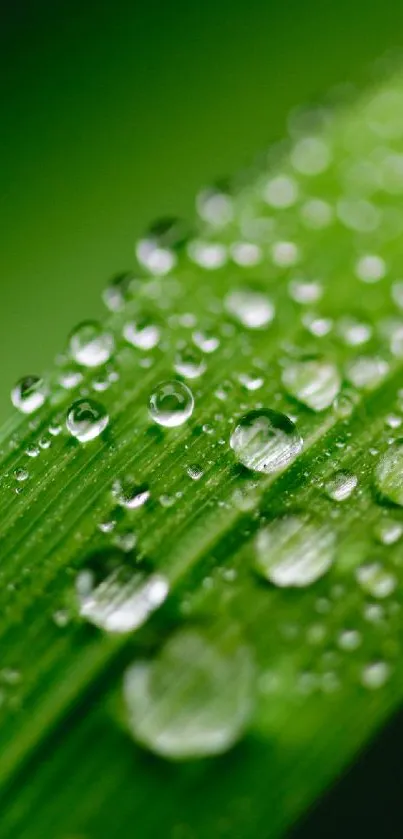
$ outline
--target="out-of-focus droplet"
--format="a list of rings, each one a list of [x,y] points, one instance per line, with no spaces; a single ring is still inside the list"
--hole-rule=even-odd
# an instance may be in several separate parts
[[[206,361],[202,354],[197,348],[190,345],[187,345],[180,348],[175,355],[174,368],[177,373],[187,379],[195,379],[202,375],[205,371],[207,366]]]
[[[386,275],[386,265],[384,261],[380,256],[372,254],[366,254],[359,259],[356,264],[355,269],[357,277],[362,281],[369,284],[378,282],[380,280]]]
[[[288,362],[282,373],[282,382],[287,392],[293,397],[314,411],[323,411],[331,405],[338,394],[341,386],[341,377],[337,368],[334,364],[323,359],[311,359],[303,361]]]
[[[109,310],[113,312],[121,311],[124,307],[130,298],[130,289],[135,279],[133,274],[129,272],[123,272],[113,277],[104,290],[102,295],[104,303]]]
[[[403,506],[403,439],[393,442],[380,459],[375,469],[375,485],[382,497],[400,506]]]
[[[282,587],[305,587],[313,583],[325,574],[331,567],[335,558],[335,535],[328,525],[319,521],[312,517],[296,514],[282,517],[274,521],[259,531],[256,541],[256,567],[260,574],[275,585]]]
[[[94,368],[106,363],[110,358],[114,350],[115,345],[113,335],[105,331],[101,324],[94,321],[88,321],[80,324],[71,334],[69,342],[71,357],[79,364],[85,367]]]
[[[73,403],[67,412],[66,423],[67,428],[70,434],[82,443],[88,442],[99,436],[106,428],[109,422],[109,417],[105,408],[99,403],[91,399],[82,399]]]
[[[222,638],[212,640],[197,629],[184,629],[172,636],[155,659],[134,663],[125,673],[123,688],[129,726],[134,738],[152,751],[168,759],[182,760],[218,754],[227,751],[242,735],[249,721],[253,707],[255,670],[250,651],[243,643],[227,642]]]
[[[158,221],[152,225],[144,237],[137,242],[136,249],[136,253],[139,263],[143,266],[152,274],[158,276],[163,276],[173,269],[177,261],[177,253],[188,239],[189,232],[186,226],[181,220],[174,218],[166,218]]]
[[[378,386],[386,376],[389,370],[389,365],[387,361],[378,357],[363,356],[351,360],[346,366],[346,376],[349,382],[355,386],[358,390],[371,390]]]
[[[123,335],[126,341],[137,348],[144,350],[151,350],[159,343],[161,332],[160,328],[151,314],[144,312],[125,324],[123,328]]]
[[[356,570],[356,578],[360,586],[364,591],[377,599],[382,599],[388,597],[395,591],[397,584],[397,580],[394,574],[386,569],[381,563],[376,561],[359,566]]]
[[[116,553],[109,556],[108,561],[102,556],[92,558],[91,567],[81,570],[76,579],[76,592],[80,616],[106,632],[123,634],[132,631],[142,625],[155,610],[164,602],[168,594],[169,586],[164,576],[155,573],[148,576],[141,572],[130,568],[125,557]]]
[[[271,206],[277,209],[285,209],[295,204],[298,197],[298,186],[296,181],[292,178],[286,175],[278,175],[268,181],[264,187],[263,196],[265,201]]]
[[[44,403],[48,394],[48,387],[42,378],[37,376],[31,375],[23,378],[16,384],[11,393],[12,404],[21,412],[25,414],[31,414],[38,410]]]
[[[299,140],[294,147],[291,153],[291,162],[295,169],[302,174],[308,176],[314,176],[323,172],[329,165],[331,156],[330,149],[324,140],[318,137],[304,137]]]
[[[390,665],[384,661],[377,661],[366,665],[361,672],[361,682],[364,687],[370,690],[377,690],[384,686],[390,676]]]
[[[171,381],[160,384],[151,395],[149,402],[149,413],[154,422],[162,426],[169,427],[174,427],[179,426],[188,420],[193,411],[194,405],[194,400],[191,390],[183,382],[177,381]]]
[[[248,289],[238,289],[229,293],[225,299],[225,304],[226,310],[244,326],[251,329],[260,329],[270,324],[274,317],[275,311],[274,305],[268,296]]]
[[[279,471],[287,466],[295,458],[302,448],[302,440],[294,424],[285,414],[268,409],[250,412],[240,419],[230,437],[230,445],[240,463],[250,470],[269,474]]]

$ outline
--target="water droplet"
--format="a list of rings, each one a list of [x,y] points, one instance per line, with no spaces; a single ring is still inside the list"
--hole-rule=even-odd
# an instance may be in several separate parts
[[[360,586],[364,591],[377,599],[382,599],[388,597],[395,591],[397,584],[397,579],[393,573],[385,569],[380,562],[373,562],[362,565],[356,569],[356,578]]]
[[[346,377],[357,389],[370,390],[378,386],[388,373],[389,367],[387,361],[377,357],[367,357],[363,356],[355,359],[348,363],[346,367]]]
[[[282,381],[285,388],[290,395],[314,411],[323,411],[331,405],[338,394],[341,386],[341,377],[335,365],[322,359],[312,359],[312,360],[292,362],[288,363],[282,374]]]
[[[386,273],[386,265],[383,259],[376,255],[368,254],[361,257],[356,264],[355,269],[357,277],[364,282],[369,283],[375,283],[382,279]]]
[[[357,394],[351,390],[345,390],[339,394],[334,403],[334,410],[337,416],[341,419],[345,419],[351,416],[359,401]]]
[[[136,255],[139,262],[152,274],[158,276],[162,276],[170,272],[176,264],[177,260],[177,252],[185,243],[188,237],[188,231],[182,221],[172,218],[166,218],[158,221],[151,226],[144,238],[140,239],[136,246]]]
[[[230,439],[230,444],[239,462],[249,469],[270,474],[278,471],[288,466],[301,450],[303,443],[294,423],[285,414],[268,409],[267,410],[255,411],[250,412],[240,419],[233,432]]]
[[[135,278],[134,278],[133,274],[126,272],[117,275],[113,277],[103,292],[103,300],[106,306],[110,311],[115,312],[122,310],[130,298],[130,288]]]
[[[310,304],[318,301],[321,297],[323,293],[323,289],[320,283],[316,281],[310,281],[302,279],[294,279],[289,284],[289,292],[292,299],[301,304],[304,305]]]
[[[273,244],[271,250],[271,254],[274,264],[280,267],[285,268],[293,266],[299,261],[300,253],[298,246],[293,242],[285,240],[278,241]]]
[[[203,355],[194,347],[187,345],[179,349],[175,357],[174,368],[177,373],[188,379],[195,379],[202,375],[205,371],[207,366]]]
[[[251,329],[257,329],[262,328],[270,324],[274,317],[275,311],[274,305],[266,295],[247,289],[239,289],[230,292],[225,299],[225,309],[244,326]]]
[[[230,253],[232,258],[235,263],[243,267],[249,267],[258,264],[262,259],[262,253],[261,249],[257,244],[250,242],[236,242],[230,246]]]
[[[358,482],[357,476],[346,471],[341,470],[334,475],[326,484],[326,492],[329,498],[338,502],[343,501],[349,498],[356,487]]]
[[[198,195],[196,202],[197,210],[201,218],[213,227],[217,229],[221,229],[227,226],[232,220],[234,211],[233,202],[230,196],[216,187],[211,187],[201,191]]]
[[[277,209],[285,209],[295,204],[298,196],[298,186],[296,181],[291,177],[284,175],[278,175],[267,182],[264,189],[263,194],[264,200],[271,206]]]
[[[104,407],[99,403],[91,399],[82,399],[75,402],[68,410],[66,421],[68,432],[80,442],[84,443],[92,440],[99,436],[106,428],[109,422],[109,417]]]
[[[60,374],[59,379],[59,385],[66,390],[71,390],[77,387],[83,380],[83,376],[81,372],[77,370],[73,370],[67,369]]]
[[[144,350],[149,350],[154,348],[159,342],[161,333],[160,328],[155,322],[155,320],[151,314],[144,312],[137,315],[135,319],[125,324],[123,330],[123,335],[126,341],[138,348]]]
[[[213,333],[210,329],[198,329],[193,332],[192,337],[193,341],[198,348],[204,353],[209,354],[217,350],[220,344],[220,340],[218,336]]]
[[[227,262],[227,250],[225,246],[217,242],[210,242],[197,239],[190,242],[187,250],[189,257],[194,263],[207,270],[215,270],[220,268]]]
[[[110,633],[124,633],[132,631],[142,625],[153,611],[157,609],[167,597],[169,588],[167,580],[160,574],[147,575],[130,567],[125,557],[116,552],[105,556],[101,555],[92,558],[91,566],[80,571],[76,579],[76,591],[80,616],[96,626]]]
[[[334,213],[330,204],[320,199],[310,199],[301,206],[301,214],[302,220],[306,227],[319,230],[328,227],[331,222],[332,222]]]
[[[351,316],[345,316],[339,320],[337,329],[340,336],[348,346],[359,346],[364,344],[370,340],[372,333],[372,328],[369,324],[361,322],[356,318]]]
[[[187,467],[187,473],[190,478],[194,481],[198,481],[203,475],[203,469],[197,464],[192,464]]]
[[[191,390],[182,382],[176,381],[162,383],[158,386],[151,396],[149,402],[149,412],[151,417],[157,424],[167,427],[174,427],[179,426],[188,420],[193,411],[194,405],[194,400]]]
[[[114,350],[114,339],[111,333],[105,332],[101,324],[94,321],[82,322],[72,333],[69,342],[71,356],[79,364],[83,366],[93,368],[101,365],[105,363],[109,360]]]
[[[250,718],[253,706],[254,680],[255,675],[253,662],[248,647],[236,642],[230,643],[223,638],[212,641],[200,631],[185,628],[172,636],[155,659],[134,663],[125,673],[123,688],[129,724],[133,737],[155,753],[171,759],[186,759],[218,754],[226,751],[241,737]]]
[[[148,500],[150,496],[150,492],[147,484],[138,484],[132,476],[125,476],[118,479],[113,483],[112,490],[113,497],[119,505],[127,509],[136,509],[144,505]]]
[[[15,479],[19,482],[25,482],[29,477],[29,473],[26,469],[22,468],[19,468],[15,470],[14,475]]]
[[[403,438],[391,444],[388,449],[380,459],[375,469],[375,483],[376,487],[382,496],[388,500],[400,506],[403,506]]]
[[[329,148],[325,141],[318,137],[304,137],[299,140],[294,147],[291,153],[291,160],[292,164],[297,171],[304,175],[311,176],[317,175],[324,171],[329,165],[331,156]]]
[[[137,543],[137,539],[136,534],[132,531],[128,529],[124,529],[119,531],[114,534],[111,541],[113,545],[121,550],[126,553],[132,552]]]
[[[23,378],[19,381],[13,389],[11,395],[12,404],[20,411],[25,414],[30,414],[38,410],[44,403],[48,394],[48,389],[43,379],[37,376],[30,375]]]
[[[361,675],[361,682],[363,686],[371,690],[375,690],[381,688],[387,681],[390,676],[390,667],[387,662],[382,661],[378,661],[366,665],[362,670]]]
[[[239,382],[241,383],[246,390],[253,392],[259,389],[264,385],[264,381],[263,377],[257,374],[252,374],[240,373],[238,377]]]
[[[266,527],[259,531],[256,541],[256,565],[258,572],[275,585],[282,587],[305,587],[313,583],[325,574],[333,564],[335,556],[335,536],[328,526],[311,517],[296,514],[282,517],[272,522]]]
[[[360,646],[362,642],[362,638],[360,634],[357,630],[351,629],[344,629],[339,635],[337,641],[339,648],[346,651],[352,651],[356,650]]]
[[[375,538],[382,544],[387,545],[395,544],[401,537],[403,533],[403,524],[400,522],[390,518],[380,520],[375,527],[374,534]]]

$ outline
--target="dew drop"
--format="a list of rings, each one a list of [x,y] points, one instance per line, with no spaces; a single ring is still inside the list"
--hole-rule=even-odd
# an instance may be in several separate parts
[[[388,373],[389,367],[388,362],[378,357],[361,356],[348,363],[346,367],[346,376],[348,380],[352,384],[358,389],[367,390],[371,390],[378,386]]]
[[[197,481],[200,480],[204,473],[203,474],[203,469],[197,464],[192,464],[188,466],[186,470],[188,475],[193,481]]]
[[[107,308],[112,312],[121,311],[130,298],[130,289],[135,277],[129,272],[119,274],[113,277],[103,292],[103,300]]]
[[[374,536],[381,544],[388,545],[395,544],[401,537],[403,533],[403,525],[402,523],[391,518],[386,518],[377,523],[374,532]]]
[[[277,209],[285,209],[295,204],[298,196],[298,186],[296,181],[291,177],[284,175],[278,175],[267,182],[264,189],[263,194],[264,199],[268,204]]]
[[[400,439],[390,445],[388,449],[380,459],[375,469],[375,485],[382,497],[400,506],[403,506],[403,439]]]
[[[166,218],[158,221],[152,225],[147,233],[136,245],[136,253],[138,261],[142,265],[152,274],[158,276],[162,276],[170,272],[176,264],[177,260],[177,252],[185,243],[188,237],[188,232],[183,222],[175,218]]]
[[[81,443],[90,441],[99,436],[106,428],[109,422],[109,417],[104,407],[99,403],[91,399],[82,399],[73,403],[68,410],[66,420],[67,431]]]
[[[255,561],[258,572],[276,586],[285,587],[305,587],[313,583],[325,574],[333,564],[335,556],[335,537],[333,531],[326,525],[313,518],[295,514],[282,517],[272,522],[266,527],[259,531],[256,541],[256,554]]]
[[[109,633],[128,633],[141,626],[147,619],[166,599],[169,588],[167,580],[160,574],[146,575],[129,567],[126,559],[119,558],[118,554],[111,554],[107,560],[103,557],[94,557],[90,567],[80,571],[76,579],[76,592],[80,617]]]
[[[328,166],[330,162],[330,150],[326,143],[318,137],[304,137],[299,140],[294,147],[291,153],[291,160],[292,164],[297,171],[304,175],[311,176],[317,175],[324,171]]]
[[[250,329],[259,329],[264,327],[271,323],[274,317],[275,311],[274,305],[266,295],[247,289],[238,289],[230,292],[225,299],[225,307],[228,313],[232,315],[238,322]]]
[[[114,481],[112,488],[112,495],[117,504],[127,509],[136,509],[143,506],[148,500],[150,496],[150,492],[147,484],[139,484],[130,476],[125,476]]]
[[[19,482],[23,482],[27,481],[29,477],[29,473],[26,469],[20,468],[19,468],[15,470],[14,475],[15,479]]]
[[[192,339],[195,345],[203,352],[207,354],[211,354],[217,350],[220,344],[220,338],[209,329],[196,329],[192,335]]]
[[[244,645],[234,641],[230,643],[223,638],[212,641],[199,630],[184,628],[171,637],[157,656],[152,661],[138,661],[128,668],[124,676],[123,689],[129,726],[134,738],[155,753],[172,760],[184,760],[226,752],[243,734],[252,712],[255,674],[253,661],[249,649]]]
[[[174,368],[177,373],[187,379],[195,379],[202,375],[205,371],[207,366],[205,359],[199,350],[191,345],[187,345],[178,350],[175,357]]]
[[[368,254],[361,257],[356,264],[355,269],[357,277],[362,281],[366,283],[376,283],[384,277],[386,273],[386,265],[383,259],[376,255]]]
[[[388,597],[395,591],[397,584],[397,579],[393,573],[385,569],[380,562],[373,562],[364,564],[356,569],[356,578],[362,590],[369,594],[377,599],[382,599]]]
[[[253,374],[239,373],[238,379],[241,385],[247,390],[251,392],[257,391],[263,386],[264,382],[263,377],[257,374]]]
[[[339,648],[345,651],[352,651],[356,650],[360,646],[362,642],[362,638],[358,630],[350,629],[344,629],[339,635],[337,641]]]
[[[269,409],[250,412],[240,419],[230,437],[230,445],[240,463],[250,470],[270,474],[278,471],[288,466],[301,450],[303,443],[294,423],[286,415]]]
[[[216,270],[222,267],[227,262],[227,250],[225,246],[217,242],[210,242],[197,239],[190,242],[187,250],[189,257],[194,263],[207,270]]]
[[[174,427],[179,426],[186,422],[192,414],[194,406],[194,400],[191,390],[183,382],[177,381],[166,382],[161,383],[152,394],[149,401],[149,413],[154,422],[162,426],[169,427]]]
[[[310,199],[305,202],[301,208],[301,215],[304,225],[308,228],[320,230],[329,226],[333,219],[333,210],[330,204],[320,199]]]
[[[301,279],[293,279],[289,285],[289,291],[291,298],[300,304],[307,305],[318,301],[321,297],[323,293],[323,289],[320,283],[316,281],[312,281]]]
[[[87,321],[82,323],[72,332],[69,342],[71,356],[80,365],[91,368],[97,367],[107,362],[110,358],[114,350],[114,339],[111,333],[105,332],[101,324],[94,321]]]
[[[357,476],[347,471],[339,471],[327,482],[325,487],[326,493],[330,499],[339,502],[343,501],[349,498],[356,487],[358,482]]]
[[[289,395],[316,412],[323,411],[331,405],[338,394],[341,386],[341,377],[335,365],[322,359],[312,359],[312,360],[292,362],[288,363],[282,374],[282,382]]]
[[[366,665],[361,672],[361,682],[364,687],[371,690],[376,690],[382,687],[387,681],[390,676],[390,667],[387,662],[381,661],[377,661]]]
[[[11,393],[12,404],[20,411],[25,414],[30,414],[38,410],[44,403],[48,394],[48,388],[43,379],[37,376],[30,375],[23,378],[16,384]]]
[[[150,350],[158,345],[160,338],[160,328],[155,322],[151,314],[145,313],[137,315],[136,319],[125,324],[123,330],[123,335],[126,341],[137,348],[144,350]]]

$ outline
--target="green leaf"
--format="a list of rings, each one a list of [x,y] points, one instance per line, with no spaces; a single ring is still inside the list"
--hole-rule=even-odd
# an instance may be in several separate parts
[[[325,109],[294,116],[286,146],[269,153],[268,162],[231,186],[202,192],[198,198],[199,217],[191,230],[177,221],[155,224],[136,247],[140,268],[116,280],[104,294],[109,313],[103,326],[89,322],[74,330],[63,353],[45,380],[30,377],[16,387],[12,400],[19,409],[2,430],[1,533],[1,767],[3,835],[32,839],[124,836],[134,830],[146,839],[162,832],[172,839],[279,836],[332,780],[401,701],[402,484],[401,461],[403,318],[401,235],[403,230],[403,81],[399,75],[336,112]]]

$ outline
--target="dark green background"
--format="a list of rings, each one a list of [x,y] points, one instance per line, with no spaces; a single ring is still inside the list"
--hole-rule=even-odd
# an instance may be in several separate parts
[[[388,48],[399,47],[403,31],[403,2],[375,0],[284,0],[274,3],[261,0],[206,0],[90,3],[85,0],[17,1],[2,7],[0,33],[1,132],[0,137],[0,276],[1,280],[0,313],[0,421],[9,413],[9,390],[18,376],[47,369],[75,321],[101,313],[100,291],[111,274],[132,265],[134,239],[153,217],[168,213],[191,214],[196,188],[248,164],[267,143],[283,134],[290,107],[321,96],[333,85],[350,81],[363,85],[370,76],[370,64]],[[388,831],[389,816],[382,817],[394,777],[386,768],[395,766],[394,737],[390,734],[354,774],[354,783],[346,782],[297,836],[372,835],[371,824],[384,836],[400,835]]]

